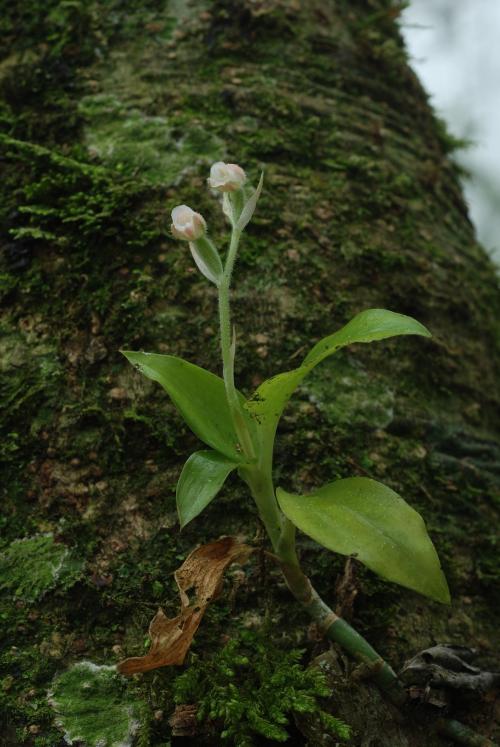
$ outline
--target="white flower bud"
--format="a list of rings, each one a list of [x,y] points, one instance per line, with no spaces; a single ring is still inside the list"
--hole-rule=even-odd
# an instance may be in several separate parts
[[[206,223],[202,215],[194,211],[189,207],[185,205],[181,205],[174,208],[171,213],[172,220],[171,229],[172,235],[176,238],[189,241],[196,241],[204,236],[207,228]]]
[[[210,176],[207,180],[210,187],[221,192],[234,192],[242,188],[246,181],[246,175],[243,169],[236,164],[227,164],[223,162],[218,162],[211,165]]]

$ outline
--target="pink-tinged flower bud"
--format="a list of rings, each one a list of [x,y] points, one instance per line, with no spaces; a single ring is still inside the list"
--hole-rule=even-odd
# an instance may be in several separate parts
[[[185,205],[181,205],[174,208],[171,213],[172,220],[171,229],[172,235],[176,238],[189,241],[196,241],[204,236],[207,228],[206,223],[202,215],[194,211],[189,207]]]
[[[235,164],[227,164],[223,162],[218,162],[211,165],[210,176],[207,181],[210,187],[221,192],[233,192],[242,188],[246,181],[246,175],[243,169],[239,166]]]

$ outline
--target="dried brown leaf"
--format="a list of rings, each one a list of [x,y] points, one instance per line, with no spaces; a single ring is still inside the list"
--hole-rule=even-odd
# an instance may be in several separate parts
[[[201,546],[190,553],[182,565],[175,573],[175,578],[180,592],[182,609],[190,605],[187,593],[190,589],[195,588],[195,598],[192,606],[206,606],[220,594],[224,573],[227,567],[235,562],[244,563],[252,551],[251,547],[241,544],[233,537],[223,537],[218,540]]]
[[[224,537],[216,541],[199,547],[190,554],[179,569],[174,573],[181,599],[181,612],[177,617],[169,619],[160,608],[150,624],[149,631],[151,642],[151,648],[145,656],[128,658],[118,664],[117,669],[123,674],[129,675],[154,669],[164,666],[182,664],[198,627],[209,603],[220,594],[224,573],[227,567],[235,562],[245,562],[252,551],[251,547],[238,543],[233,537]],[[194,588],[194,597],[191,603],[187,592]]]

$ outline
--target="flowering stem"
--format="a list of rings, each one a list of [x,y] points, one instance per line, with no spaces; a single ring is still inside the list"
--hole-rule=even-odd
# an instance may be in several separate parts
[[[336,615],[321,598],[301,568],[296,550],[295,527],[282,513],[277,502],[272,475],[272,461],[273,443],[262,444],[257,462],[240,467],[239,474],[249,487],[271,541],[275,555],[288,587],[293,595],[305,609],[327,638],[338,643],[358,661],[369,666],[371,676],[393,701],[400,704],[406,697],[395,673],[362,636],[357,633],[350,625]],[[234,381],[234,343],[231,338],[230,297],[230,285],[241,233],[233,224],[230,244],[221,281],[218,286],[220,333],[224,384],[229,408],[237,436],[243,452],[250,459],[256,458],[254,448]]]
[[[228,405],[241,449],[248,458],[253,459],[255,455],[254,449],[234,383],[234,351],[231,339],[230,301],[229,297],[231,278],[241,233],[233,228],[229,249],[221,281],[218,288],[219,294],[219,314],[221,347],[223,366],[223,377]]]

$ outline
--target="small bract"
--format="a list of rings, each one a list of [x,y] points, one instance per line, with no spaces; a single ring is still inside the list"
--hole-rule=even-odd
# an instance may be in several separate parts
[[[172,220],[171,231],[174,237],[180,239],[190,241],[196,241],[204,236],[207,228],[205,220],[202,215],[194,211],[189,207],[185,205],[181,205],[174,208],[171,213]]]
[[[210,176],[207,180],[210,187],[221,192],[233,192],[242,188],[246,181],[246,174],[244,170],[236,164],[227,164],[223,162],[216,162],[211,167]]]

